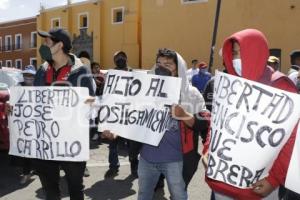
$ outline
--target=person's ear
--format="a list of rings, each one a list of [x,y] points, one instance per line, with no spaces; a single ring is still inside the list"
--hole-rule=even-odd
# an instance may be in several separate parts
[[[63,49],[64,45],[63,42],[59,41],[61,42],[57,42],[59,43],[57,44],[59,48],[59,49]]]

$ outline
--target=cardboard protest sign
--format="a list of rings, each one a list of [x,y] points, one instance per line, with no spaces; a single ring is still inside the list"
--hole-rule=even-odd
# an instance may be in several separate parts
[[[88,95],[88,89],[77,87],[12,87],[10,90],[10,103],[13,107],[13,111],[9,117],[10,141],[10,149],[9,154],[24,157],[46,160],[79,161],[85,161],[89,159],[89,118],[88,120],[89,105],[83,104]]]
[[[289,168],[287,174],[285,185],[285,187],[291,190],[300,194],[300,129],[298,125],[298,129],[296,138],[293,151],[289,165]]]
[[[300,103],[299,95],[281,90],[252,81],[219,72],[217,72],[215,78],[213,108],[211,122],[211,139],[209,149],[207,176],[211,178],[239,188],[245,188],[249,187],[254,183],[268,175],[269,170],[277,157],[281,149],[290,136],[299,118],[300,114],[298,110]]]
[[[159,143],[167,127],[170,117],[170,105],[178,103],[180,94],[181,82],[180,78],[152,75],[139,72],[130,72],[115,70],[109,70],[107,75],[99,113],[99,131],[108,130],[123,137],[133,140],[157,146]]]

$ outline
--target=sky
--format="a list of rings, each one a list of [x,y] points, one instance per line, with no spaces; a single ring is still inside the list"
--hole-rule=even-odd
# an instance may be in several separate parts
[[[0,0],[0,23],[3,22],[15,20],[25,18],[36,16],[39,12],[40,8],[40,5],[42,5],[46,8],[56,7],[57,6],[65,5],[67,4],[67,0]],[[86,0],[71,0],[72,3],[80,2]]]

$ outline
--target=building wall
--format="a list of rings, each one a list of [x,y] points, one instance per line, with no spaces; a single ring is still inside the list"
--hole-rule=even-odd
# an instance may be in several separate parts
[[[128,65],[134,68],[139,68],[139,54],[138,31],[138,0],[113,0],[115,1],[107,0],[100,1],[102,5],[101,12],[101,20],[102,24],[101,29],[101,45],[101,55],[102,65],[106,68],[110,68],[114,67],[113,56],[115,52],[121,50],[127,53],[128,59]],[[112,8],[124,7],[125,11],[124,16],[124,22],[120,24],[112,24]]]
[[[182,54],[190,67],[191,60],[196,58],[202,61],[209,63],[210,49],[213,31],[215,12],[217,0],[209,0],[199,3],[182,4],[182,0],[101,0],[93,2],[87,1],[86,3],[76,4],[46,10],[39,15],[37,19],[37,25],[39,29],[49,30],[51,18],[56,17],[61,17],[62,26],[65,27],[73,34],[79,35],[78,22],[78,13],[85,12],[89,12],[89,24],[88,33],[94,32],[94,51],[94,60],[100,62],[101,66],[107,68],[113,68],[113,55],[116,51],[121,50],[125,51],[128,55],[129,65],[135,68],[141,67],[147,69],[151,68],[155,62],[155,56],[158,48],[167,47],[175,50]],[[269,42],[269,47],[281,49],[281,55],[282,61],[281,68],[283,72],[287,72],[289,64],[289,53],[294,49],[299,49],[299,43],[297,39],[299,35],[300,31],[297,20],[300,15],[300,2],[296,0],[233,0],[227,1],[223,0],[221,7],[220,17],[214,57],[214,68],[222,69],[222,58],[218,57],[218,52],[222,45],[225,38],[237,31],[247,28],[256,28],[262,31],[266,36]],[[112,24],[112,8],[123,7],[125,8],[124,22],[119,24]]]
[[[114,67],[113,56],[116,51],[123,50],[128,54],[129,65],[135,68],[138,68],[140,60],[139,59],[138,30],[137,16],[138,10],[138,0],[116,0],[112,1],[108,0],[103,0],[101,1],[89,1],[85,3],[74,4],[45,10],[41,12],[37,19],[38,29],[45,30],[49,30],[51,27],[51,18],[61,18],[61,27],[67,28],[73,38],[74,34],[79,35],[78,22],[78,14],[87,12],[89,16],[89,23],[88,32],[89,36],[93,31],[93,44],[94,46],[93,51],[94,61],[98,62],[106,68],[110,68]],[[119,24],[112,24],[112,8],[124,7],[125,11],[124,22]],[[38,46],[43,41],[39,38]],[[41,63],[40,57],[38,62]]]
[[[180,0],[149,0],[142,3],[142,64],[143,68],[150,68],[154,63],[155,54],[158,48],[163,47],[169,47],[181,53],[189,65],[192,59],[196,58],[202,61],[209,62],[210,47],[212,38],[214,18],[217,0],[209,0],[204,3],[182,4]],[[215,68],[222,68],[222,59],[218,56],[218,52],[222,45],[225,38],[237,31],[247,28],[255,28],[261,30],[266,36],[269,42],[269,47],[281,49],[282,66],[281,70],[286,73],[289,65],[289,53],[294,49],[299,49],[300,43],[298,39],[300,28],[297,24],[300,14],[300,2],[296,0],[232,0],[228,1],[224,0],[222,2],[215,52],[215,59],[214,64]]]
[[[25,66],[30,64],[30,58],[35,58],[36,56],[36,47],[32,47],[31,44],[31,32],[35,32],[36,30],[36,17],[32,18],[3,23],[0,24],[0,37],[2,37],[2,47],[0,53],[0,61],[2,61],[3,65],[4,66],[5,66],[6,60],[12,60],[12,65],[14,68],[15,64],[15,60],[17,59],[21,59],[22,61],[22,68],[26,67]],[[10,51],[5,51],[4,47],[5,45],[5,36],[7,35],[11,35],[12,41],[12,50]],[[21,49],[15,49],[15,35],[17,34],[22,34],[22,42]]]

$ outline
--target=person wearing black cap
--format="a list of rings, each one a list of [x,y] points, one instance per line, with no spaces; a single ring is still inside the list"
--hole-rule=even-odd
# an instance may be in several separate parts
[[[48,32],[42,31],[38,31],[39,36],[43,37],[44,41],[39,50],[41,57],[45,61],[39,69],[36,74],[34,82],[34,86],[54,86],[88,87],[89,91],[89,95],[93,96],[92,82],[91,77],[87,75],[88,73],[87,69],[83,65],[79,58],[72,54],[70,54],[71,47],[71,40],[68,33],[64,30],[59,28],[57,29],[53,29]],[[84,190],[83,182],[83,178],[86,162],[51,161],[49,160],[34,160],[34,166],[40,179],[47,200],[60,200],[59,177],[59,172],[61,168],[65,173],[71,200],[84,200],[83,188]]]
[[[125,52],[123,51],[117,51],[116,53],[115,51],[114,57],[113,57],[115,65],[116,65],[115,69],[118,70],[131,71],[131,70],[128,66],[127,60],[127,56]]]
[[[300,50],[295,50],[290,53],[290,58],[291,66],[288,73],[288,77],[292,80],[294,84],[296,84],[298,79],[297,80],[298,74],[298,72],[300,68]]]
[[[105,174],[105,178],[110,178],[115,176],[118,175],[120,165],[118,157],[118,143],[119,145],[122,140],[125,140],[128,146],[129,162],[130,160],[131,170],[131,175],[136,178],[138,175],[137,176],[138,162],[138,156],[141,145],[141,143],[126,139],[126,140],[120,137],[115,138],[109,137],[108,138],[105,132],[103,132],[101,136],[102,138],[106,138],[111,140],[109,144],[109,169]],[[116,51],[114,55],[113,59],[116,66],[115,69],[116,70],[132,71],[132,70],[129,66],[128,68],[127,60],[127,56],[125,52],[123,51]]]

